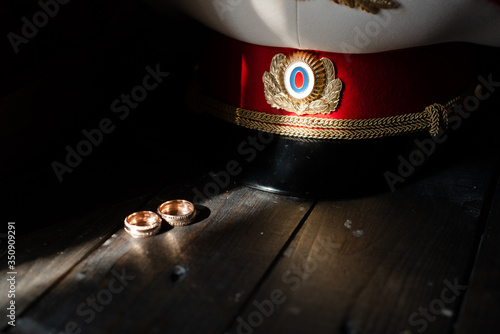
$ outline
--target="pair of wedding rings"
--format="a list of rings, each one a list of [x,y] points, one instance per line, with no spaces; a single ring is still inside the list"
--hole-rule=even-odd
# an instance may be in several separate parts
[[[162,219],[168,222],[172,226],[177,227],[189,225],[192,222],[196,215],[196,211],[195,207],[191,202],[184,200],[171,200],[161,204],[157,209],[157,213],[150,211],[142,211],[133,213],[126,217],[124,221],[124,230],[135,238],[145,238],[158,234],[161,228]]]

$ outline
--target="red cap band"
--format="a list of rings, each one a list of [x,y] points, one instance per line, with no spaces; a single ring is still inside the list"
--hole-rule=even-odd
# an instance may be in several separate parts
[[[363,119],[378,118],[420,112],[433,103],[445,103],[463,93],[474,81],[474,46],[466,43],[449,43],[389,52],[367,54],[348,54],[313,51],[319,58],[325,57],[331,60],[335,67],[336,76],[343,84],[338,108],[330,114],[307,115],[302,117],[313,117],[335,119]],[[208,50],[201,67],[200,80],[202,92],[222,102],[237,107],[270,114],[283,115],[295,115],[294,113],[274,108],[267,103],[264,93],[263,74],[270,69],[271,61],[276,54],[282,53],[288,55],[295,49],[261,46],[238,41],[213,32]]]

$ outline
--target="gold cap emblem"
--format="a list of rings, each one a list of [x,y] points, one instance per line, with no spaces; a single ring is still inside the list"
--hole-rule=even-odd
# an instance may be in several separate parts
[[[340,99],[340,93],[342,89],[342,84],[341,80],[335,77],[335,71],[333,63],[327,58],[318,59],[316,55],[310,52],[296,51],[287,56],[283,54],[278,54],[274,56],[271,65],[270,72],[265,72],[263,78],[266,100],[274,108],[281,109],[301,115],[308,114],[329,114],[336,110]]]

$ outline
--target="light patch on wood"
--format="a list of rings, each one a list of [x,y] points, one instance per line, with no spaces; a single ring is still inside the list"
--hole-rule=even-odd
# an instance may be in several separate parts
[[[352,227],[352,221],[349,219],[348,218],[344,224],[345,227],[349,229],[353,228]]]
[[[365,234],[364,230],[354,230],[356,231],[352,231],[352,235],[355,237],[363,237]]]
[[[443,309],[441,313],[443,315],[447,317],[452,317],[454,314],[453,310],[447,309],[448,308],[443,308]]]

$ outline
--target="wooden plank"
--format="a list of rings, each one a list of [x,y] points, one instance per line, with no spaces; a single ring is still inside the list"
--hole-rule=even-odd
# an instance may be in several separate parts
[[[500,182],[498,182],[496,188],[496,193],[492,200],[492,207],[488,216],[485,231],[482,237],[481,245],[478,254],[474,269],[472,273],[470,285],[467,291],[458,322],[458,328],[457,333],[493,333],[498,331],[498,316],[500,313],[500,291],[499,287],[500,265]]]
[[[203,201],[202,221],[183,228],[167,229],[157,237],[135,240],[122,230],[102,245],[20,318],[13,332],[32,333],[43,331],[49,333],[72,332],[75,327],[86,333],[111,332],[139,332],[147,328],[152,332],[171,333],[222,332],[237,313],[242,302],[247,298],[299,224],[312,205],[312,201],[302,201],[245,188],[238,188]],[[170,189],[147,205],[144,209],[153,209],[163,201],[177,197],[189,198],[193,186],[187,186],[182,190]],[[93,298],[102,303],[92,311]],[[109,293],[119,289],[123,280],[123,293]],[[118,280],[119,275],[127,278]]]
[[[145,202],[144,197],[114,205],[104,211],[100,210],[88,214],[76,221],[70,221],[40,230],[35,233],[16,238],[16,263],[15,268],[16,276],[16,293],[14,298],[17,316],[21,315],[35,300],[42,296],[79,262],[108,239],[114,236],[114,232],[120,227],[116,217],[123,217],[133,206],[137,207]],[[0,299],[0,304],[3,318],[6,319],[7,309],[11,299],[6,297]],[[7,253],[3,253],[1,260],[2,272],[12,271],[7,269]],[[8,281],[4,278],[0,283],[0,291],[8,291]],[[6,324],[4,321],[1,325],[5,329]]]
[[[487,190],[493,164],[478,159],[465,161],[431,177],[392,193],[348,201],[323,201],[318,204],[276,265],[226,332],[230,333],[374,333],[442,333],[450,329],[463,297],[480,232],[478,221],[483,199]]]

